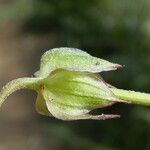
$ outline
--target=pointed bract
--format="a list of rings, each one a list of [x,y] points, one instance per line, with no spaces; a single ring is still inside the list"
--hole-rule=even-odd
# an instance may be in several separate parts
[[[57,69],[62,68],[67,70],[76,71],[83,71],[95,73],[104,71],[115,70],[118,68],[122,67],[121,65],[113,63],[110,62],[96,57],[94,57],[87,53],[78,49],[73,48],[69,48],[63,47],[65,48],[55,48],[48,51],[42,56],[40,68],[39,75],[39,77],[46,77],[53,71]]]

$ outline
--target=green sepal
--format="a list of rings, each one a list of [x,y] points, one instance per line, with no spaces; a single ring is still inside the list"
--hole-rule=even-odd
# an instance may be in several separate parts
[[[95,73],[104,71],[115,70],[118,68],[122,67],[121,65],[113,63],[110,62],[96,57],[94,57],[87,53],[78,49],[73,48],[69,48],[63,47],[65,48],[55,48],[50,50],[45,53],[44,54],[41,59],[40,71],[39,71],[38,75],[43,78],[47,77],[51,72],[57,69],[62,68],[68,70],[79,71],[83,71]]]
[[[120,117],[120,115],[109,114],[93,115],[89,114],[89,110],[84,109],[74,108],[73,107],[60,104],[58,104],[53,101],[53,102],[48,99],[46,101],[47,108],[51,111],[52,114],[55,118],[67,121],[76,120],[92,119],[95,120],[102,120],[116,118]]]
[[[42,94],[41,95],[41,91],[39,91],[37,96],[36,103],[36,111],[41,114],[44,115],[48,116],[52,116],[48,109],[47,108],[45,100]]]

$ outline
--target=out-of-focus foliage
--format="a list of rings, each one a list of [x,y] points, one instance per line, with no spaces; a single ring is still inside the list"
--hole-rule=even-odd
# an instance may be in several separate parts
[[[32,0],[31,1],[27,0],[2,0],[4,1],[0,3],[0,23],[8,20],[10,19],[14,20],[12,19],[24,19],[29,16],[31,15],[32,9]]]
[[[24,32],[39,36],[44,34],[51,33],[54,35],[54,39],[51,35],[48,40],[50,41],[49,48],[62,46],[75,47],[86,50],[93,55],[102,58],[106,58],[111,61],[126,65],[128,67],[114,73],[104,73],[104,78],[110,83],[122,88],[133,89],[148,92],[150,92],[150,14],[150,0],[74,0],[29,0],[25,2],[24,0],[15,0],[8,5],[0,6],[0,16],[6,19],[5,15],[14,18],[19,21],[18,16],[22,14],[24,20],[22,28],[22,32]],[[127,106],[117,105],[112,108],[98,110],[102,112],[110,112],[121,113],[122,118],[118,120],[102,121],[79,121],[66,123],[66,122],[51,120],[45,121],[45,125],[43,127],[47,134],[46,138],[52,135],[62,147],[61,149],[75,149],[112,150],[150,150],[150,113],[149,108],[136,106]],[[54,41],[52,45],[50,42]]]

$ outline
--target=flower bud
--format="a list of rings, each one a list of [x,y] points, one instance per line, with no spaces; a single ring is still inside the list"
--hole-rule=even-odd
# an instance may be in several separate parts
[[[150,94],[143,93],[132,91],[123,90],[115,88],[106,83],[98,73],[104,71],[115,70],[118,68],[122,67],[121,65],[112,63],[108,61],[94,57],[85,52],[77,49],[69,48],[57,48],[46,52],[42,57],[39,71],[35,73],[36,78],[20,78],[12,81],[5,85],[2,89],[0,93],[0,106],[10,94],[17,90],[24,88],[36,90],[38,94],[36,102],[36,110],[41,114],[48,116],[53,116],[59,119],[66,120],[91,119],[96,119],[98,120],[103,119],[107,119],[119,117],[119,115],[114,115],[110,114],[104,115],[96,115],[94,116],[88,113],[92,110],[98,108],[106,107],[113,104],[117,102],[132,103],[150,106]]]

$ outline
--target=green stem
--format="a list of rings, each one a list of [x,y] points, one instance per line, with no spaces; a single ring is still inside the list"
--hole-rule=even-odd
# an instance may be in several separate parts
[[[146,93],[132,91],[128,90],[124,90],[115,88],[111,88],[112,91],[117,97],[130,103],[142,105],[150,106],[150,94]]]
[[[0,107],[2,104],[9,95],[18,90],[26,88],[28,89],[32,89],[35,90],[39,88],[40,84],[40,82],[38,82],[42,79],[38,78],[18,78],[20,79],[16,79],[11,81],[5,85],[2,89],[0,93]]]

